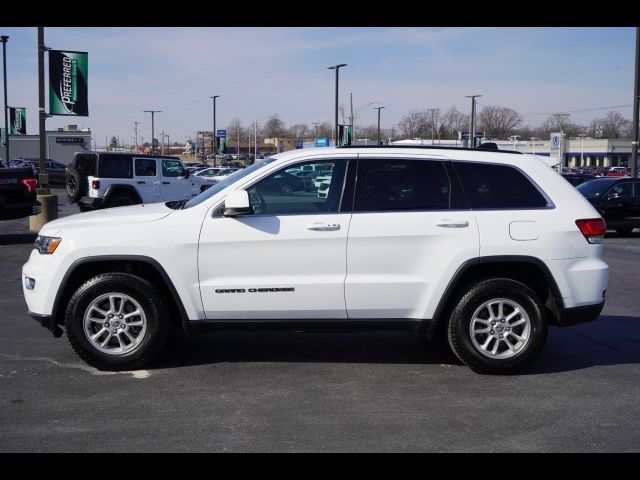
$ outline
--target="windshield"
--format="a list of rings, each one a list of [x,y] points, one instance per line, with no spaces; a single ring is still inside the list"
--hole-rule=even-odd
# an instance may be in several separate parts
[[[576,187],[581,194],[586,197],[593,197],[598,196],[605,190],[613,184],[617,180],[600,179],[595,180],[591,180],[581,184]]]
[[[257,161],[252,165],[246,168],[238,170],[227,176],[221,181],[209,188],[199,195],[190,200],[185,204],[184,208],[190,208],[199,204],[205,201],[232,184],[275,160],[274,158],[266,158]]]

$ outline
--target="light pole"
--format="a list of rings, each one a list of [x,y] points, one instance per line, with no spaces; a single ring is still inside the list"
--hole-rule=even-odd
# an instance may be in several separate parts
[[[584,166],[584,149],[583,145],[584,137],[587,135],[585,134],[579,134],[579,136],[581,140],[581,150],[580,165],[581,167]]]
[[[169,134],[165,134],[166,140],[167,140],[166,144],[167,146],[165,154],[170,155],[170,144],[169,142],[170,136]]]
[[[160,113],[163,111],[150,110],[146,110],[143,112],[150,113],[151,113],[152,121],[152,134],[151,149],[152,155],[155,155],[155,147],[154,142],[155,138],[154,133],[154,114],[156,113]]]
[[[633,114],[633,136],[631,158],[631,176],[636,177],[638,172],[637,169],[637,157],[639,137],[639,120],[640,94],[640,27],[636,27],[636,40],[635,63],[634,91]]]
[[[217,143],[216,120],[216,99],[220,97],[220,95],[213,95],[215,96],[210,96],[213,102],[213,139],[214,145],[212,149],[212,153],[214,157],[213,165],[216,166]]]
[[[7,90],[7,78],[6,55],[6,44],[10,36],[2,35],[0,39],[3,45],[3,71],[4,93],[4,114],[5,136],[5,162],[7,167],[9,167],[9,134],[8,123]]]
[[[348,65],[346,64],[338,64],[333,66],[328,67],[327,69],[335,69],[335,146],[338,146],[339,129],[338,120],[338,112],[339,90],[339,69]]]
[[[475,110],[476,98],[483,95],[472,95],[470,96],[465,96],[465,98],[471,98],[472,100],[471,114],[470,123],[470,136],[471,148],[475,148]]]
[[[379,147],[381,145],[380,136],[380,113],[381,109],[387,108],[384,106],[381,107],[375,107],[373,108],[377,110],[377,121],[377,143]]]

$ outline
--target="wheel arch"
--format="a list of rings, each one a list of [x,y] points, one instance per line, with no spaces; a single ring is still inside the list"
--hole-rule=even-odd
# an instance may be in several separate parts
[[[139,193],[133,186],[126,184],[113,184],[108,186],[105,192],[104,199],[104,204],[107,205],[110,200],[114,195],[121,194],[126,194],[131,196],[139,203],[143,203],[142,199]]]
[[[101,273],[116,272],[134,274],[150,281],[161,289],[170,307],[170,317],[175,325],[181,326],[188,318],[184,305],[171,279],[160,263],[151,257],[132,255],[106,255],[88,257],[77,260],[69,267],[62,280],[54,301],[52,312],[54,324],[63,325],[66,306],[68,301],[80,285],[90,278]]]
[[[507,278],[521,282],[533,290],[540,298],[545,307],[550,323],[554,325],[560,324],[564,305],[560,291],[556,282],[549,269],[543,261],[535,257],[525,256],[491,256],[471,259],[461,265],[449,282],[435,310],[428,333],[430,337],[435,336],[440,327],[445,324],[452,309],[460,294],[479,281],[489,278]]]

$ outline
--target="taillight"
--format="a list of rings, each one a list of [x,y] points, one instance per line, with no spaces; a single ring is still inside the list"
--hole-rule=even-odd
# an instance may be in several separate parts
[[[21,183],[23,183],[27,189],[27,193],[31,193],[35,191],[37,187],[37,183],[36,179],[21,179]]]
[[[601,218],[597,219],[580,219],[575,222],[581,232],[587,241],[592,244],[602,244],[606,229],[605,221]]]
[[[97,191],[100,187],[100,181],[98,180],[92,180],[92,181],[91,185],[92,189],[96,189]]]

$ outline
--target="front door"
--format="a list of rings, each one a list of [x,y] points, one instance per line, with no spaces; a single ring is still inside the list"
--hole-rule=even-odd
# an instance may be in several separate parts
[[[343,197],[343,188],[348,159],[336,159],[308,161],[289,166],[272,173],[246,188],[251,201],[253,213],[231,218],[220,216],[220,209],[205,218],[201,231],[198,260],[201,295],[207,319],[327,319],[346,318],[344,294],[344,281],[346,274],[346,243],[351,215],[350,211],[340,212],[348,202]],[[323,164],[331,175],[327,196],[322,196],[289,172],[308,164]]]
[[[185,177],[186,171],[179,160],[165,159],[161,159],[161,168],[160,191],[162,201],[168,201],[188,199],[192,197],[191,192],[191,182]]]
[[[479,256],[478,228],[472,211],[463,208],[456,180],[451,178],[452,172],[446,165],[446,161],[415,156],[379,156],[371,159],[360,154],[353,211],[348,240],[345,296],[349,318],[421,319],[430,317],[441,294],[443,278],[452,278],[456,268],[466,260]]]

